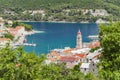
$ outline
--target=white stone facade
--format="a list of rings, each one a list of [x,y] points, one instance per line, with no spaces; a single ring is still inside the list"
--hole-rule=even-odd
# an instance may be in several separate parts
[[[76,49],[81,49],[82,47],[82,36],[80,30],[79,30],[77,35],[76,44]]]
[[[98,72],[98,70],[95,63],[93,62],[89,62],[91,63],[82,63],[80,67],[80,71],[84,73],[85,74],[87,74],[91,72],[96,75]]]

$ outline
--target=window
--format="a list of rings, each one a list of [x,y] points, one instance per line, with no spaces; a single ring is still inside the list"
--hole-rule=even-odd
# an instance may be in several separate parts
[[[81,58],[80,61],[82,61]]]

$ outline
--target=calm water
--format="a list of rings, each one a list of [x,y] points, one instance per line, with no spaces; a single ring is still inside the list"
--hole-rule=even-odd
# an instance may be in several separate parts
[[[79,29],[80,29],[82,36],[83,43],[84,42],[88,42],[91,40],[87,37],[90,35],[94,35],[98,34],[98,28],[97,24],[93,23],[84,24],[78,23],[57,23],[41,22],[26,22],[27,24],[31,24],[33,26],[34,30],[36,30],[40,32],[26,37],[27,38],[27,42],[30,43],[34,43],[38,44],[34,47],[30,46],[26,46],[24,47],[25,51],[30,52],[36,52],[37,56],[38,55],[41,53],[48,53],[49,50],[56,48],[60,48],[69,47],[67,46],[74,48],[76,44],[76,36]]]

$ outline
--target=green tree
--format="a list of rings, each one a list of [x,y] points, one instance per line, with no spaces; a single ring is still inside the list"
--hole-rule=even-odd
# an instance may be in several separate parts
[[[41,70],[40,72],[42,72],[39,74],[43,75],[41,77],[42,80],[54,80],[52,79],[57,80],[84,80],[84,74],[79,71],[80,70],[69,69],[65,67],[65,64],[50,64],[48,65],[44,65]]]
[[[91,73],[87,73],[89,74],[85,75],[85,80],[99,80],[96,76]],[[101,78],[100,80],[102,80]]]
[[[102,53],[100,65],[99,68],[100,66],[100,74],[101,78],[104,78],[106,80],[119,80],[120,76],[120,67],[119,69],[120,63],[120,22],[116,22],[118,23],[113,23],[101,25],[100,28],[100,41],[102,49]]]
[[[24,26],[25,28],[25,30],[30,31],[33,29],[31,25],[20,22],[16,21],[12,23],[14,24],[11,26],[15,28],[17,26]]]
[[[13,37],[10,33],[5,33],[4,36],[6,38],[8,38],[12,40],[14,39],[14,35]]]
[[[13,49],[13,48],[9,46],[9,44],[4,48],[0,48],[0,80],[97,80],[96,77],[95,78],[92,74],[88,74],[86,77],[83,73],[81,73],[78,66],[75,67],[77,68],[72,69],[66,68],[65,64],[62,63],[58,64],[50,63],[52,64],[45,64],[45,58],[46,58],[44,54],[43,54],[39,56],[38,56],[34,53],[26,53],[23,49],[22,47],[17,47],[19,48]],[[116,74],[118,74],[117,72]]]
[[[27,80],[40,79],[40,75],[39,77],[41,67],[41,63],[42,63],[44,59],[38,56],[37,56],[33,53],[27,53],[22,50],[24,49],[20,47],[16,49],[12,49],[9,45],[4,48],[1,48],[0,51],[0,58],[1,56],[0,61],[0,79],[5,80]]]

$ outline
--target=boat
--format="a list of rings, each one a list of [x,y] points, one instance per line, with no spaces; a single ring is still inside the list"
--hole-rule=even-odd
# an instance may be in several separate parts
[[[33,44],[29,43],[25,43],[22,45],[29,46],[36,46],[36,44],[32,43]]]
[[[87,37],[93,40],[99,40],[99,36],[97,35],[90,35]]]

